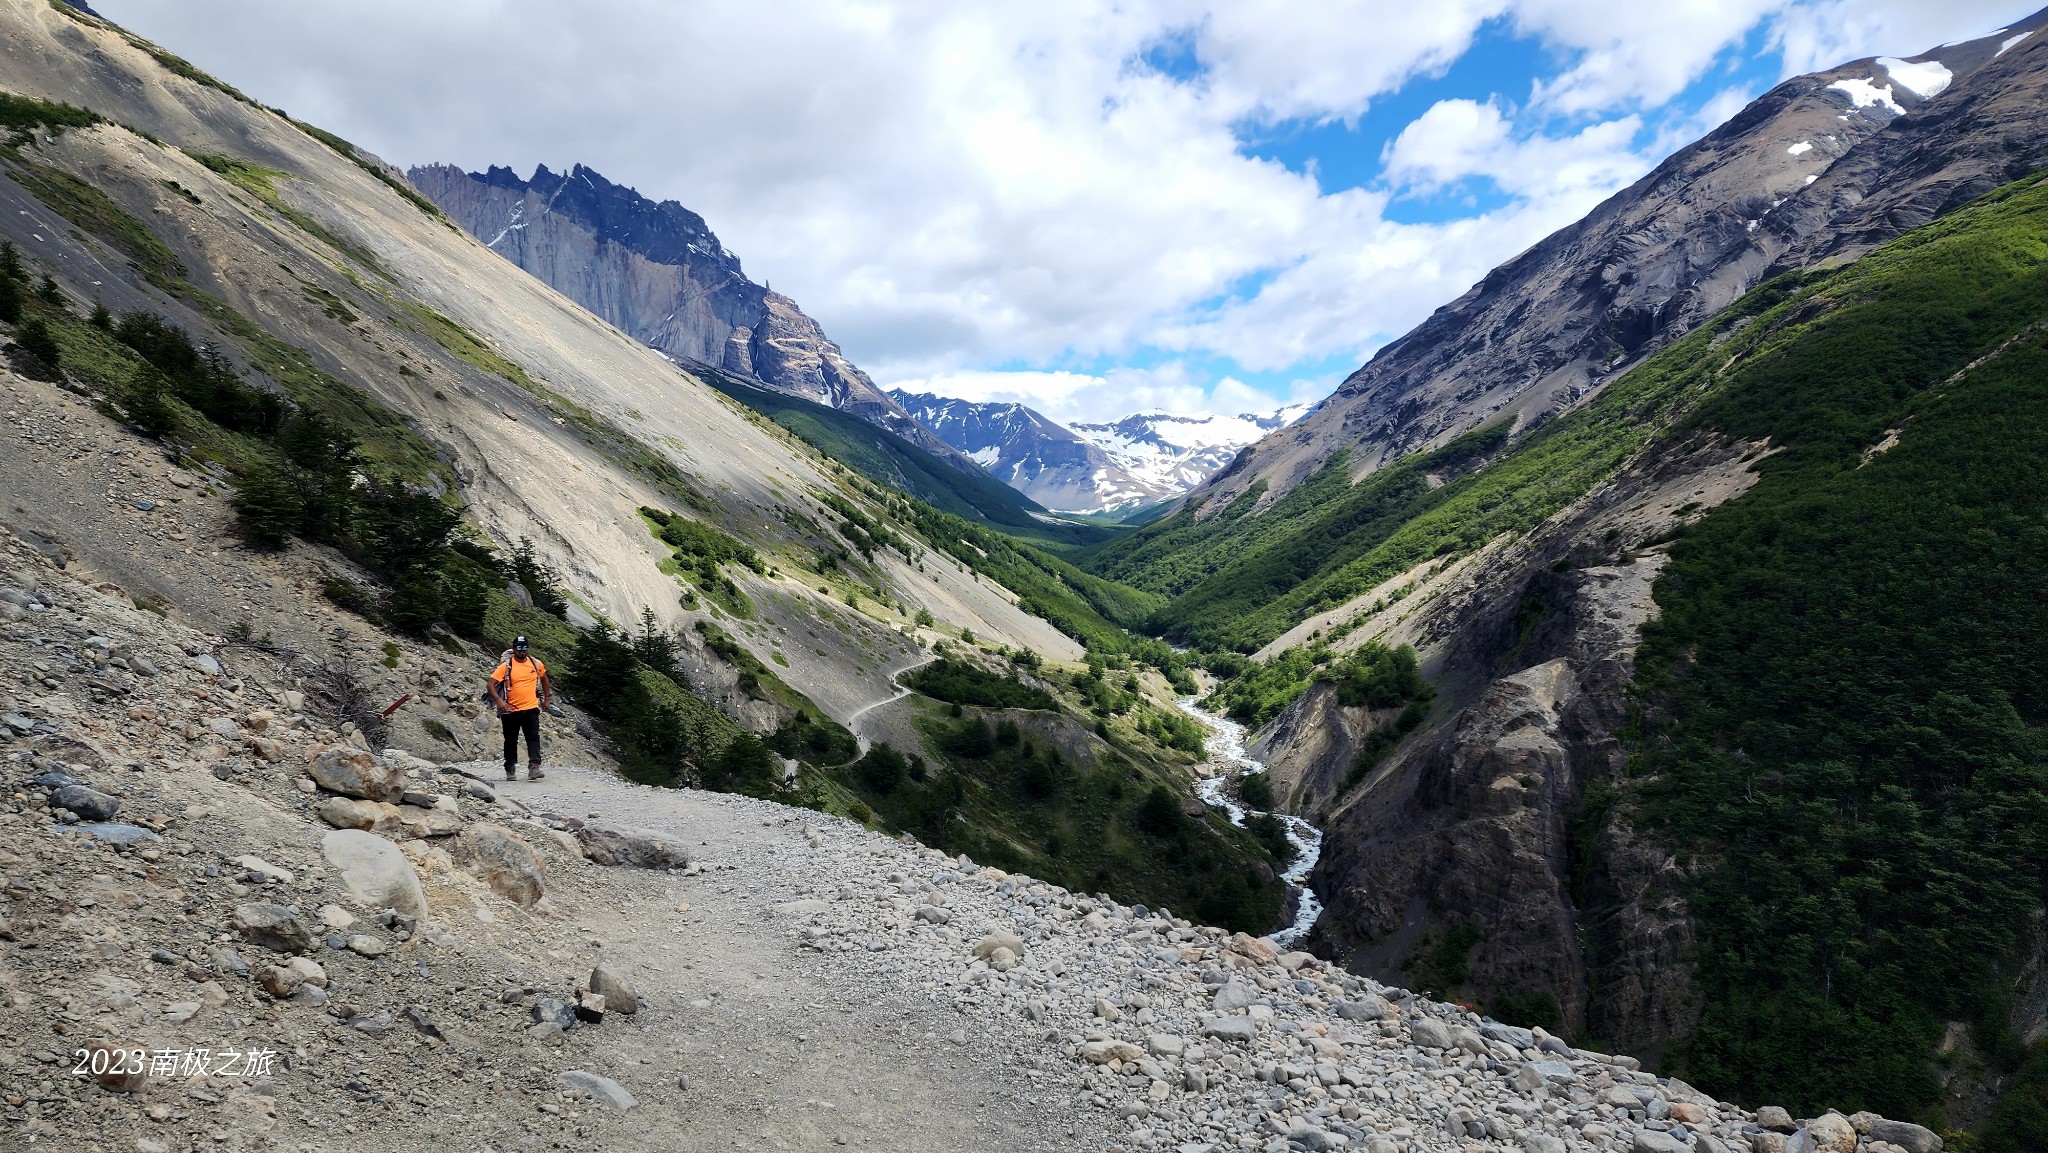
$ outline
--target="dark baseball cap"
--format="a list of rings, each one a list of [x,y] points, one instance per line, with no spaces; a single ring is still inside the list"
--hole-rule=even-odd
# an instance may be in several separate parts
[[[515,638],[512,646],[513,650],[522,652],[528,650],[529,644],[528,638],[524,636],[519,636]]]

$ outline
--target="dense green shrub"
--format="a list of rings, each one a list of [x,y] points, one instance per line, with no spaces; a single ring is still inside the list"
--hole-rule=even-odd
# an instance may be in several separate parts
[[[886,743],[877,743],[854,767],[854,774],[866,787],[884,796],[891,794],[908,780],[910,764],[902,754]]]
[[[1269,811],[1274,808],[1275,798],[1270,778],[1265,772],[1248,774],[1238,779],[1236,790],[1240,801],[1249,808],[1259,811]]]
[[[297,534],[300,524],[301,505],[297,488],[279,468],[260,463],[244,472],[233,499],[238,527],[250,542],[264,549],[281,549]]]
[[[744,622],[754,615],[754,603],[718,567],[732,562],[760,574],[766,567],[752,548],[721,528],[671,512],[643,506],[639,511],[662,542],[669,547],[676,566],[714,602]]]
[[[59,136],[66,128],[86,128],[102,122],[102,118],[92,111],[68,104],[41,100],[0,91],[0,128],[6,129],[10,135],[5,145],[10,148],[19,148],[29,142],[35,129],[43,128]]]
[[[940,658],[913,671],[901,678],[904,685],[927,696],[946,702],[995,708],[1054,709],[1057,703],[1044,691],[1024,684],[1016,679],[991,672],[972,662]]]
[[[1135,811],[1134,822],[1138,828],[1156,837],[1171,837],[1181,833],[1187,822],[1186,814],[1182,810],[1179,796],[1165,785],[1159,784],[1150,789]]]
[[[1245,827],[1275,861],[1283,867],[1293,862],[1298,851],[1289,836],[1286,821],[1273,813],[1257,813],[1247,817]]]
[[[1407,646],[1392,648],[1368,641],[1338,659],[1327,646],[1289,648],[1264,662],[1240,664],[1237,675],[1220,685],[1207,702],[1238,722],[1255,728],[1271,720],[1317,681],[1334,684],[1344,705],[1383,709],[1414,702],[1428,703],[1434,691],[1421,679],[1415,651]]]
[[[997,743],[993,731],[984,718],[973,717],[943,732],[938,738],[940,746],[947,753],[966,758],[978,758],[987,757],[997,749]]]
[[[819,766],[829,766],[845,764],[860,755],[858,741],[845,727],[827,719],[814,717],[807,711],[800,710],[791,715],[767,741],[781,755]],[[920,779],[921,761],[910,766],[913,779]]]

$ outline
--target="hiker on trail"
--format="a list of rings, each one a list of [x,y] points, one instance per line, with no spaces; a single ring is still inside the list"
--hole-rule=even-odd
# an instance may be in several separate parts
[[[528,756],[528,780],[542,780],[539,715],[543,709],[553,713],[551,684],[545,664],[530,656],[528,637],[520,636],[515,639],[511,650],[490,676],[488,693],[498,712],[503,727],[505,776],[507,781],[514,781],[520,733],[524,733]]]

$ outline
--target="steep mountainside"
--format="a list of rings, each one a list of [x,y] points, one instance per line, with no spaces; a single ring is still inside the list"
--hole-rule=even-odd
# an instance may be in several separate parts
[[[981,402],[894,390],[889,394],[924,425],[1004,481],[1048,508],[1074,512],[1107,513],[1131,512],[1181,495],[1230,463],[1236,452],[1268,431],[1293,422],[1309,409],[1303,405],[1273,413],[1224,417],[1189,417],[1140,413],[1109,424],[1060,425],[1025,405]]]
[[[2048,186],[2037,178],[2001,191],[1843,267],[1776,279],[1569,413],[1441,486],[1449,498],[1405,513],[1380,549],[1377,587],[1303,625],[1224,694],[1267,725],[1258,744],[1291,806],[1324,819],[1319,947],[1363,970],[1479,1002],[1501,1017],[1611,1039],[1709,1090],[1803,1107],[1820,1099],[2018,1138],[2045,1092],[2026,1050],[2048,1027],[2038,931],[2048,860],[2048,720],[2026,646],[2048,626],[2041,591],[2048,467]],[[1351,654],[1415,644],[1438,705],[1425,717],[1347,690]],[[1432,544],[1481,540],[1470,552]]]
[[[152,314],[218,350],[223,370],[181,368],[154,352],[159,369],[192,376],[177,402],[211,404],[196,388],[229,388],[235,375],[354,437],[377,478],[459,492],[467,521],[501,550],[526,537],[580,608],[622,623],[651,608],[659,624],[723,628],[739,648],[771,666],[826,714],[843,718],[893,693],[886,670],[918,659],[897,613],[845,612],[841,590],[801,572],[846,548],[834,500],[888,522],[888,510],[797,441],[515,268],[452,225],[390,169],[337,139],[262,107],[158,48],[71,11],[22,0],[4,6],[7,85],[20,92],[89,109],[113,122],[56,130],[27,123],[7,154],[0,230],[36,269],[53,273],[60,298],[102,301],[117,316]],[[906,552],[883,550],[836,578],[985,635],[1059,657],[1078,656],[1079,646],[956,564],[919,564]],[[694,597],[638,509],[644,506],[689,514],[757,550],[759,570],[728,561],[714,584],[752,619]],[[52,322],[90,386],[118,398],[131,392],[132,354],[55,313]],[[232,471],[256,467],[257,447],[209,418],[177,438]],[[110,556],[107,566],[146,578],[147,556]],[[322,452],[287,447],[294,467],[324,468]],[[123,347],[176,351],[139,329]],[[344,541],[365,536],[343,524],[316,530]],[[819,633],[813,643],[782,645],[783,632]],[[219,420],[244,421],[232,404],[214,408]],[[166,408],[174,428],[195,420]]]
[[[703,364],[753,377],[778,391],[853,413],[965,468],[970,467],[873,384],[792,300],[747,279],[737,256],[726,250],[701,217],[673,201],[654,201],[579,164],[560,175],[541,165],[527,181],[508,168],[494,166],[479,175],[448,165],[416,166],[407,173],[415,187],[490,248],[628,334],[686,364]]]
[[[1584,218],[1509,261],[1352,374],[1308,420],[1263,439],[1231,469],[1194,493],[1191,501],[1213,514],[1263,480],[1265,501],[1277,499],[1342,451],[1354,476],[1487,423],[1504,422],[1519,430],[1577,404],[1777,270],[1860,252],[2040,166],[2048,156],[2048,60],[2043,13],[1985,37],[1909,58],[1864,60],[1786,81]]]

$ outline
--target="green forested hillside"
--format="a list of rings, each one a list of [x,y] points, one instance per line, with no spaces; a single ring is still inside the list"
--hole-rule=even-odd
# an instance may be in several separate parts
[[[1678,1056],[1684,1077],[1738,1099],[1941,1119],[1937,1047],[1949,1021],[1967,1022],[2001,1074],[2023,1055],[2009,1020],[2029,920],[2041,908],[2048,837],[2048,700],[2042,668],[2048,625],[2048,186],[2036,181],[2009,189],[1839,271],[1773,287],[1737,362],[1684,428],[1772,442],[1756,488],[1691,527],[1655,590],[1662,617],[1647,630],[1637,679],[1645,718],[1621,809],[1687,865],[1704,1009],[1697,1034]],[[2033,1091],[2018,1083],[1985,1147],[2016,1150],[2021,1099]]]

